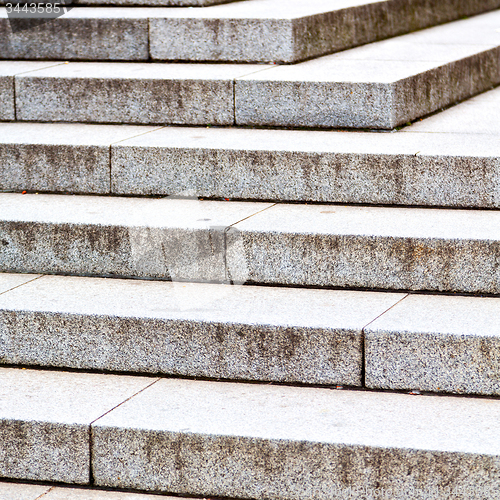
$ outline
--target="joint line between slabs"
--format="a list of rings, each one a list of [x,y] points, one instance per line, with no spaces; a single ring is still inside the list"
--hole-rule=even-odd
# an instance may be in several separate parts
[[[361,358],[362,356],[361,365],[361,383],[362,387],[366,389],[366,336],[365,331],[367,327],[385,314],[393,308],[400,304],[403,301],[411,294],[407,292],[403,297],[391,306],[385,310],[364,326],[361,330]]]

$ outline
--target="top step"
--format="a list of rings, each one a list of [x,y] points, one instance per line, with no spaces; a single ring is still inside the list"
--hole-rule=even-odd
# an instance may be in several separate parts
[[[259,62],[292,63],[312,58],[488,11],[500,7],[500,0],[444,0],[437,2],[426,0],[338,0],[334,2],[327,0],[248,0],[205,8],[79,8],[73,8],[61,17],[41,24],[35,19],[12,19],[12,8],[0,8],[0,59],[28,59],[124,61],[144,61],[151,60],[207,62]],[[80,0],[76,4],[91,6],[170,6],[184,2],[206,2],[214,0]],[[8,0],[0,0],[4,5]]]

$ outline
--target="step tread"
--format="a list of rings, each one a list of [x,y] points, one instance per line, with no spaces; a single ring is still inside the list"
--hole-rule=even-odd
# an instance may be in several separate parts
[[[153,7],[104,7],[109,4],[164,5],[177,0],[84,0],[78,4],[97,5],[102,7],[75,7],[63,16],[53,21],[57,26],[55,33],[43,27],[13,33],[6,20],[2,21],[8,34],[0,52],[4,58],[44,58],[121,60],[148,60],[148,55],[157,60],[223,61],[228,62],[295,62],[394,36],[491,10],[500,6],[500,0],[442,1],[430,8],[426,0],[391,1],[365,0],[343,0],[332,3],[327,0],[251,0],[230,3],[209,7],[171,8]],[[118,36],[121,45],[114,48],[112,42]],[[7,19],[6,10],[0,7],[0,16]],[[85,52],[76,42],[87,45]],[[214,37],[214,23],[217,23],[217,36]]]
[[[331,498],[331,492],[343,484],[353,487],[410,488],[417,478],[420,488],[455,486],[474,488],[498,487],[500,472],[498,468],[500,420],[500,400],[396,394],[168,379],[142,379],[131,377],[8,369],[0,369],[2,397],[12,397],[20,403],[15,412],[2,405],[3,432],[9,446],[25,450],[28,455],[17,454],[15,467],[7,471],[10,478],[88,482],[89,447],[92,451],[92,471],[96,485],[101,486],[198,495],[220,495],[239,498],[262,498],[280,494],[280,498]],[[80,476],[68,477],[56,469],[60,462],[49,459],[66,453],[68,464],[79,471]],[[29,439],[49,430],[59,438],[46,441]],[[87,409],[96,405],[99,399],[101,416],[95,421],[95,412]],[[342,464],[349,456],[350,460],[348,482]],[[114,400],[122,398],[122,403],[113,409],[114,401],[108,399],[111,387]],[[82,447],[76,451],[73,441],[77,434]],[[80,425],[75,425],[75,405],[78,409]],[[22,424],[25,434],[16,432]],[[92,430],[92,440],[89,444],[89,426]]]
[[[46,486],[25,483],[3,482],[0,479],[0,497],[3,500],[160,500],[158,496],[149,494],[139,493],[131,493],[93,489],[64,487]],[[162,495],[160,499],[167,500],[184,500],[178,497],[167,497]]]

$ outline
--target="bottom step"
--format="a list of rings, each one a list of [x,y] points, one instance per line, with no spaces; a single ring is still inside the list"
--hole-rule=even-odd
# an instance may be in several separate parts
[[[172,494],[253,499],[312,500],[339,498],[388,498],[395,500],[412,498],[467,500],[474,498],[495,498],[500,484],[500,399],[431,396],[234,383],[44,371],[2,368],[0,372],[0,476],[24,480],[57,481]]]

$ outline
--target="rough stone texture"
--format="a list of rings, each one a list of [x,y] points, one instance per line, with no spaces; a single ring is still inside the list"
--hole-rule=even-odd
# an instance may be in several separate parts
[[[436,125],[433,133],[395,134],[303,131],[181,128],[169,127],[112,145],[112,193],[150,195],[171,195],[188,190],[201,197],[221,197],[241,199],[385,204],[499,208],[500,204],[500,142],[491,138],[464,133],[442,134]],[[477,122],[486,117],[483,109],[470,106]],[[490,104],[490,114],[500,116],[500,106]],[[455,122],[459,121],[465,103],[456,107]],[[500,136],[500,124],[490,126],[490,132]],[[468,132],[475,132],[476,127],[470,127]]]
[[[21,484],[0,482],[0,498],[3,500],[37,500],[45,493],[50,490],[49,486],[34,485],[28,484]]]
[[[158,124],[204,124],[229,125],[234,123],[233,80],[237,76],[251,73],[263,68],[258,66],[240,65],[214,65],[111,63],[70,63],[47,71],[39,71],[27,77],[16,78],[16,106],[18,119],[32,121],[72,121],[110,123]]]
[[[21,286],[27,283],[40,277],[40,275],[28,274],[0,274],[0,295],[8,291]]]
[[[18,74],[56,65],[62,63],[48,62],[37,62],[15,61],[0,61],[0,121],[13,120],[16,118],[14,97],[14,76]],[[0,18],[0,28],[2,21]]]
[[[215,8],[168,11],[150,17],[151,56],[155,59],[170,60],[253,62],[273,62],[290,63],[339,51],[371,42],[453,20],[500,6],[499,0],[482,2],[472,1],[446,1],[437,3],[426,0],[399,0],[386,2],[350,0],[337,1],[333,4],[327,0],[314,0],[307,2],[300,0],[256,0],[249,2],[237,2]]]
[[[38,27],[24,20],[15,20],[15,27],[25,27],[24,31],[12,33],[3,8],[4,44],[0,46],[2,57],[47,58],[110,60],[146,60],[148,56],[148,20],[150,32],[150,54],[154,59],[204,61],[255,62],[295,62],[379,40],[499,7],[499,0],[448,0],[437,3],[430,0],[337,0],[333,3],[328,0],[258,0],[235,2],[206,9],[197,7],[221,2],[217,0],[80,0],[77,5],[104,6],[100,9],[76,7],[61,18]],[[173,9],[122,8],[129,5],[142,7],[177,6],[181,4],[195,6],[189,9]],[[83,47],[92,48],[91,58]],[[122,7],[115,9],[106,9],[110,4]]]
[[[500,12],[495,12],[467,20],[459,21],[449,26],[437,27],[292,66],[280,66],[237,79],[235,83],[235,100],[236,124],[243,125],[368,128],[377,129],[390,129],[490,88],[500,82],[500,34],[495,28],[500,22]]]
[[[149,57],[148,26],[147,14],[135,9],[87,8],[74,8],[64,15],[50,22],[39,24],[37,19],[22,19],[8,20],[5,8],[0,8],[0,53],[2,59],[55,59],[78,60],[146,61]]]
[[[103,126],[72,124],[41,124],[16,122],[0,125],[0,156],[2,160],[0,167],[0,189],[6,191],[20,191],[24,190],[41,191],[67,191],[77,193],[110,193],[110,144],[153,130],[155,128],[127,126]]]
[[[241,282],[240,267],[249,283],[352,287],[406,290],[421,290],[484,293],[500,293],[500,212],[434,209],[339,206],[305,206],[280,204],[237,224],[227,232],[227,265],[231,270],[233,278]],[[232,244],[232,230],[240,244]]]
[[[470,491],[484,489],[484,498],[489,498],[500,485],[500,401],[374,393],[163,379],[93,424],[93,471],[96,485],[124,487],[207,496],[264,499],[331,499],[334,492],[339,496],[348,489],[364,488],[380,498],[383,489],[392,489],[391,500],[415,498],[426,489],[439,488],[439,496],[431,490],[426,498],[452,498],[445,495],[446,487],[463,488],[453,498],[459,500],[471,499]],[[356,498],[366,500],[369,496],[361,492]]]
[[[0,296],[0,363],[133,372],[146,372],[201,377],[324,384],[361,385],[362,359],[361,329],[405,296],[401,294],[374,293],[181,283],[149,282],[46,276],[31,285]]]
[[[388,389],[412,389],[461,393],[472,393],[488,395],[500,395],[500,299],[491,298],[408,295],[404,300],[368,326],[365,330],[366,370],[366,383],[368,387]]]
[[[85,484],[89,482],[89,425],[105,413],[154,382],[154,379],[147,378],[54,372],[0,368],[0,476],[8,478]]]
[[[51,490],[48,494],[43,497],[43,500],[188,500],[177,497],[163,496],[159,497],[155,495],[151,495],[138,493],[130,493],[95,490],[85,488],[85,489],[66,488],[56,487]]]
[[[150,199],[47,195],[25,195],[5,193],[0,195],[0,242],[0,267],[1,271],[57,273],[150,277],[180,281],[227,281],[224,253],[225,249],[225,232],[229,226],[272,205],[264,203],[234,203],[171,199]],[[232,238],[232,244],[241,245],[237,238]]]

